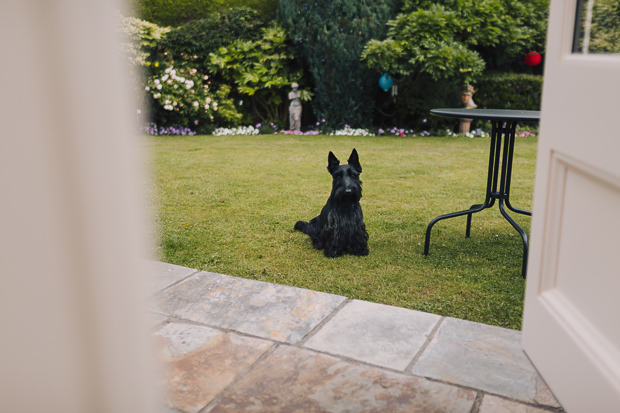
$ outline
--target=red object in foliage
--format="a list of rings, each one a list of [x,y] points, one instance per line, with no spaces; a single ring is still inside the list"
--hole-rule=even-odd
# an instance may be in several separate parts
[[[526,65],[529,66],[536,66],[541,63],[542,58],[540,54],[538,52],[532,51],[528,53],[527,53],[524,59]]]

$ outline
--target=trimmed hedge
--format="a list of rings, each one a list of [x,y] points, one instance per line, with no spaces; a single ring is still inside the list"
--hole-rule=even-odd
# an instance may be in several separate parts
[[[475,102],[479,108],[506,109],[540,110],[542,90],[543,77],[538,75],[523,74],[515,73],[494,73],[481,76],[475,84],[476,92],[473,97]]]

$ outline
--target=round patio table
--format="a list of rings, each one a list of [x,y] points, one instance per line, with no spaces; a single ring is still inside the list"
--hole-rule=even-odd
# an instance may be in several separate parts
[[[472,205],[469,209],[439,216],[433,219],[427,227],[425,240],[424,255],[429,254],[431,229],[440,220],[467,215],[466,237],[470,236],[472,214],[482,211],[493,206],[498,199],[499,209],[506,220],[514,227],[521,236],[524,248],[521,276],[525,279],[526,273],[529,244],[527,235],[523,229],[510,217],[505,208],[517,213],[531,216],[531,212],[521,209],[512,206],[509,199],[516,129],[518,121],[540,121],[540,111],[485,109],[432,109],[430,113],[437,116],[487,120],[492,121],[492,126],[486,195],[483,203]],[[500,168],[500,154],[501,156],[501,171]]]

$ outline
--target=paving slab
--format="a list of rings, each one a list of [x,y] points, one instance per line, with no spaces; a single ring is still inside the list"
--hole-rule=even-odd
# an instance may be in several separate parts
[[[242,336],[232,333],[226,333],[206,327],[176,323],[169,323],[158,330],[154,335],[160,339],[161,349],[160,353],[164,366],[164,379],[162,384],[166,391],[165,402],[167,408],[186,413],[197,413],[207,405],[245,370],[255,362],[274,344],[260,339]]]
[[[148,315],[148,319],[149,327],[154,328],[158,327],[160,325],[167,320],[167,317],[160,314],[150,313],[149,311]]]
[[[374,367],[345,362],[334,357],[295,347],[280,345],[275,351],[255,365],[251,371],[226,391],[218,401],[206,411],[213,413],[230,412],[262,412],[267,413],[302,412],[306,413],[327,412],[367,412],[450,413],[470,413],[474,402],[475,392],[423,379],[386,371]]]
[[[558,403],[521,348],[521,332],[457,319],[447,318],[441,325],[430,343],[413,368],[413,374],[474,388],[510,398],[553,407],[559,407]]]
[[[151,294],[153,294],[198,271],[197,270],[172,264],[161,262],[148,260],[144,260],[143,264],[144,268],[144,273],[147,274],[147,285]]]
[[[341,309],[321,330],[306,343],[305,347],[358,360],[375,365],[402,371],[407,367],[422,347],[435,326],[442,318],[437,315],[369,302],[354,300]]]
[[[341,296],[235,277],[214,273],[200,272],[162,292],[155,297],[156,311],[176,317],[277,341],[291,343],[298,343],[340,305],[346,298]]]
[[[485,395],[479,410],[479,413],[549,413],[549,411],[541,408],[531,406],[489,395]]]

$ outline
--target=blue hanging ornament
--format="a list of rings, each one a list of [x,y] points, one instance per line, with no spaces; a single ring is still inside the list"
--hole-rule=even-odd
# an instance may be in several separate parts
[[[388,91],[392,86],[393,84],[393,80],[389,74],[385,73],[384,73],[379,80],[379,85],[384,91]]]

